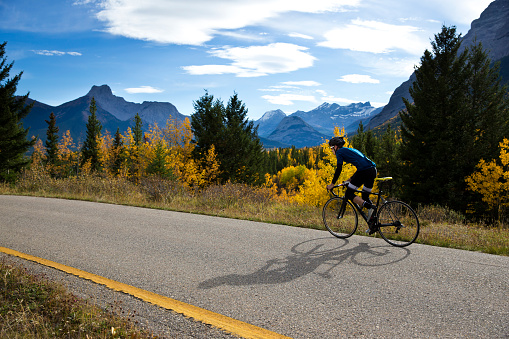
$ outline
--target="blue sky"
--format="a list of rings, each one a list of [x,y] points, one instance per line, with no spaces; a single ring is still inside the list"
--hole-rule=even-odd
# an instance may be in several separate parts
[[[207,91],[226,103],[235,91],[248,109],[250,119],[258,119],[267,111],[277,109],[290,113],[300,110],[308,111],[325,102],[347,105],[351,103],[369,101],[376,107],[385,105],[396,88],[411,75],[425,49],[430,49],[430,41],[443,25],[454,26],[465,36],[472,23],[493,0],[186,0],[0,0],[0,42],[7,41],[7,59],[15,62],[10,77],[23,71],[17,94],[30,93],[30,98],[55,106],[85,95],[93,85],[109,84],[114,94],[132,102],[161,101],[173,103],[182,114],[192,115],[194,102]]]

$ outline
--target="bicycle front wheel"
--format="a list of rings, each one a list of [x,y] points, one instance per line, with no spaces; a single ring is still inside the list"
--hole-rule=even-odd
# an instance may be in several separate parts
[[[356,211],[351,202],[341,197],[333,197],[324,204],[322,213],[324,225],[331,234],[339,238],[348,238],[354,234],[358,225],[358,216]],[[343,206],[344,210],[341,210]]]
[[[415,212],[408,204],[398,201],[390,201],[381,206],[378,213],[379,231],[378,231],[382,238],[390,244],[397,247],[404,247],[413,243],[418,236],[420,227],[418,218]]]

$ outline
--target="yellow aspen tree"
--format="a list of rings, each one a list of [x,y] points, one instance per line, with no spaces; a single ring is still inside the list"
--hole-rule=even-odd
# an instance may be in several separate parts
[[[205,159],[202,161],[201,166],[202,172],[201,170],[202,182],[201,187],[205,187],[210,185],[216,182],[220,173],[219,166],[220,168],[220,164],[217,158],[217,155],[215,151],[215,146],[211,145],[210,149],[207,151]]]
[[[147,166],[146,152],[150,146],[148,141],[143,141],[139,144],[136,143],[134,133],[129,126],[125,134],[125,141],[124,148],[125,154],[127,161],[127,175],[131,178],[137,181],[143,176],[145,175],[145,170]]]
[[[44,145],[41,139],[37,139],[37,140],[33,147],[33,152],[31,156],[31,164],[30,169],[35,173],[42,173],[46,172],[46,169],[44,163],[46,158]]]
[[[321,206],[329,199],[330,195],[325,188],[327,184],[331,183],[337,164],[337,158],[330,148],[326,140],[321,146],[326,156],[318,162],[318,170],[313,171],[313,174],[308,176],[304,183],[299,187],[299,191],[293,200],[313,206]],[[354,166],[350,164],[344,164],[342,170],[342,171],[337,183],[340,183],[350,178],[356,170]],[[334,132],[334,136],[343,136],[345,140],[345,145],[342,147],[352,147],[345,133],[344,128],[340,129],[335,127]]]
[[[62,135],[58,144],[58,159],[59,167],[57,171],[58,174],[63,177],[67,177],[73,175],[73,167],[78,166],[78,158],[75,145],[69,129]]]
[[[99,162],[101,165],[100,167],[104,169],[105,173],[109,173],[108,168],[110,167],[111,163],[110,158],[110,154],[109,150],[111,146],[112,142],[112,138],[110,133],[108,131],[103,135],[97,136],[98,154],[98,158]]]
[[[499,143],[500,150],[500,154],[499,158],[487,162],[483,159],[476,165],[476,171],[465,179],[467,184],[467,189],[481,194],[483,202],[487,204],[489,208],[496,216],[499,221],[503,211],[509,207],[509,139],[505,138]]]

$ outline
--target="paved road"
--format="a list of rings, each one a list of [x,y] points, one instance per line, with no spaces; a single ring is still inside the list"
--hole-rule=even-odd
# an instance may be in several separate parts
[[[131,207],[75,201],[27,197],[0,196],[0,246],[9,248],[60,263],[160,294],[295,338],[381,337],[450,338],[509,338],[509,258],[478,253],[413,244],[405,249],[391,247],[381,239],[355,236],[347,240],[334,239],[328,232],[261,223]]]

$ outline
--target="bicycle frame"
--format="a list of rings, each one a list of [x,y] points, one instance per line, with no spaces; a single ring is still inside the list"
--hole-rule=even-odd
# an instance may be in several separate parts
[[[383,191],[379,189],[379,192],[371,192],[368,194],[377,196],[376,201],[376,207],[378,211],[380,205],[380,201],[383,205],[387,200],[383,197]],[[338,219],[343,217],[348,199],[343,194],[343,202],[339,211],[338,215]],[[367,216],[362,209],[362,207],[351,201],[353,206],[355,207],[357,211],[367,223],[368,221]],[[333,191],[335,187],[336,188],[347,186],[345,184],[341,184],[333,187],[330,191],[335,197],[341,197]],[[377,223],[379,227],[388,226],[393,226],[392,224],[382,225]],[[362,191],[357,189],[353,192],[358,193],[362,193]],[[393,179],[391,178],[386,180]]]

